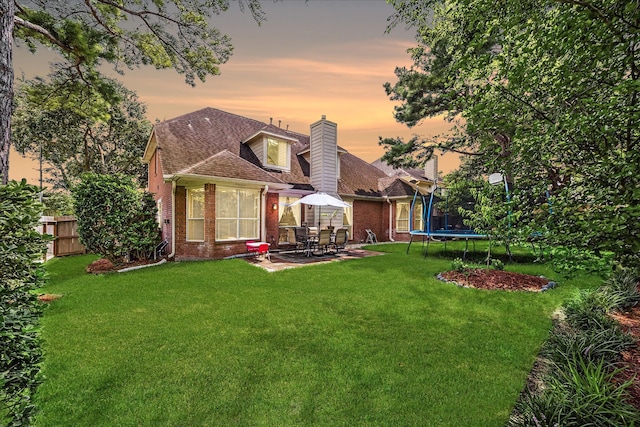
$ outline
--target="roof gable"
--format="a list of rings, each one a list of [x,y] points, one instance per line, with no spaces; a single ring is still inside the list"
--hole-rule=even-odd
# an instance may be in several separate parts
[[[246,160],[241,158],[227,150],[222,151],[202,161],[179,172],[179,174],[184,175],[217,176],[215,177],[238,179],[252,181],[283,183],[283,181]]]
[[[165,177],[183,174],[196,175],[203,177],[249,180],[287,184],[295,188],[313,190],[309,176],[310,169],[308,161],[303,154],[308,151],[310,144],[309,136],[213,108],[205,108],[200,110],[156,124],[153,130],[153,145],[163,152],[160,158],[162,172]],[[373,197],[383,197],[378,180],[386,176],[384,172],[339,147],[341,164],[337,190],[342,195]],[[291,153],[290,170],[273,170],[264,167],[251,149],[244,142],[249,141],[262,133],[272,134],[291,143]],[[153,148],[148,144],[147,148],[150,152]]]

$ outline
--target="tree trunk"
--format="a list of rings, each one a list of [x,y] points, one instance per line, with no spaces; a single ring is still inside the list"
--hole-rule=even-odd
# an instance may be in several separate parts
[[[13,70],[12,57],[13,31],[15,8],[14,0],[0,0],[0,170],[1,184],[7,184],[8,180],[9,166],[9,155],[11,142],[10,138],[11,132],[11,121],[13,94]]]

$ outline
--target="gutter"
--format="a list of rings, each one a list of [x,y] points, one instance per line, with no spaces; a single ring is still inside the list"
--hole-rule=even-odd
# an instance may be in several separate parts
[[[175,179],[172,179],[172,194],[171,205],[172,209],[171,218],[171,253],[166,257],[170,258],[174,258],[176,250],[176,233],[175,202],[175,196],[177,183],[176,183]]]
[[[265,185],[264,189],[262,190],[261,199],[261,203],[262,207],[261,212],[261,241],[267,242],[267,237],[266,216],[267,208],[266,199],[269,188],[269,185]]]
[[[388,196],[384,196],[384,198],[387,202],[389,205],[389,239],[391,242],[395,242],[392,236],[393,228],[393,214],[392,203],[389,197]]]

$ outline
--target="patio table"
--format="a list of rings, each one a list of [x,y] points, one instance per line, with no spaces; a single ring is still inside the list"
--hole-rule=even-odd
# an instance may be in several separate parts
[[[248,252],[254,253],[257,255],[262,255],[270,260],[270,254],[269,249],[271,244],[267,242],[263,242],[257,241],[259,242],[246,242],[246,247]]]
[[[313,254],[314,250],[314,246],[318,243],[319,239],[319,234],[312,234],[308,235],[305,235],[305,245],[304,252],[307,257],[309,257]],[[331,233],[330,238],[331,243],[334,243],[335,241],[336,234],[335,233]]]
[[[318,242],[318,234],[312,234],[310,235],[305,235],[305,246],[303,251],[306,256],[309,257],[312,255],[313,249],[314,244]]]

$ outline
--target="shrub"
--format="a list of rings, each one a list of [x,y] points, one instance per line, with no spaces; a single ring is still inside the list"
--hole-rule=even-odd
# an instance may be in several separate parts
[[[156,208],[150,197],[136,188],[131,177],[123,175],[110,175],[84,174],[80,183],[72,190],[75,201],[80,239],[87,249],[103,256],[115,263],[130,259],[131,255],[142,256],[152,253],[159,240],[158,228],[155,222]]]
[[[125,245],[128,249],[128,257],[131,259],[145,259],[152,256],[160,238],[156,214],[157,208],[153,196],[149,193],[145,192],[141,197],[141,203],[140,208],[131,219],[129,228],[126,235],[127,239]]]
[[[600,329],[610,327],[616,323],[608,315],[619,302],[619,298],[613,294],[608,294],[599,289],[597,290],[583,290],[573,299],[565,304],[564,309],[566,320],[570,325],[576,328],[586,330],[592,328]]]
[[[41,309],[33,290],[42,286],[44,282],[44,271],[41,260],[46,250],[47,237],[39,234],[36,229],[43,206],[38,201],[38,189],[22,180],[22,183],[13,182],[0,186],[0,274],[0,355],[0,420],[3,425],[28,425],[35,411],[31,399],[38,385],[37,377],[41,353],[37,329]]]
[[[494,258],[493,257],[490,261],[490,267],[496,270],[504,270],[504,264],[502,260]]]
[[[611,300],[616,302],[611,304],[611,310],[622,311],[627,310],[637,305],[640,300],[640,293],[638,293],[638,284],[639,278],[637,273],[630,269],[618,269],[612,274],[602,288],[602,291],[609,295]]]
[[[454,271],[464,273],[469,270],[469,265],[466,263],[460,258],[456,258],[451,261],[451,266],[450,268]]]
[[[541,354],[558,365],[562,364],[579,356],[590,362],[597,363],[603,362],[605,366],[612,367],[618,360],[621,352],[633,345],[634,341],[630,335],[625,333],[616,325],[610,325],[610,327],[582,330],[563,324],[557,324],[550,337],[541,350]]]
[[[585,425],[600,426],[608,426],[637,425],[640,421],[640,412],[626,401],[626,390],[632,382],[619,385],[611,382],[617,371],[609,371],[602,362],[594,363],[585,360],[576,354],[561,368],[556,370],[556,374],[547,378],[544,390],[539,393],[529,393],[527,397],[517,403],[517,412],[521,415],[512,420],[509,425],[514,426],[581,426]]]

